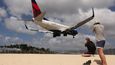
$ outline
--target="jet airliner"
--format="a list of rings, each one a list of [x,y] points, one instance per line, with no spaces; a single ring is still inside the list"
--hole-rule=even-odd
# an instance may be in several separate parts
[[[77,30],[76,29],[81,26],[88,22],[94,18],[94,10],[92,7],[92,14],[93,12],[92,16],[84,20],[73,26],[69,26],[61,24],[54,22],[48,20],[44,17],[45,13],[41,11],[39,6],[37,4],[35,0],[31,0],[32,6],[33,18],[33,22],[43,28],[47,30],[48,31],[52,32],[53,33],[53,37],[61,36],[62,33],[63,36],[72,35],[74,39],[74,36],[78,34]],[[25,25],[28,30],[32,30],[30,29],[29,29],[27,25]],[[39,33],[39,30],[38,31]]]

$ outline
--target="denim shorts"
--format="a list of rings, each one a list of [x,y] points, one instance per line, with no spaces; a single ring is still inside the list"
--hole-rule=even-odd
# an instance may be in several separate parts
[[[96,43],[96,47],[99,48],[104,48],[105,44],[105,40],[100,40],[102,41],[97,41]]]

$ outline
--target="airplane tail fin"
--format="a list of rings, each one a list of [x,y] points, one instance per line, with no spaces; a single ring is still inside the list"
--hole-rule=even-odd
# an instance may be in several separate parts
[[[35,0],[31,0],[32,5],[32,9],[33,15],[35,19],[35,20],[40,21],[44,18],[44,14],[45,13],[41,12],[40,8],[37,4]]]

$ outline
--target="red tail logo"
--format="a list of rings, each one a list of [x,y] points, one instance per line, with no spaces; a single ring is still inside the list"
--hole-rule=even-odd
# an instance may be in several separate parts
[[[32,4],[32,9],[34,18],[41,14],[41,11],[35,0],[31,0]]]

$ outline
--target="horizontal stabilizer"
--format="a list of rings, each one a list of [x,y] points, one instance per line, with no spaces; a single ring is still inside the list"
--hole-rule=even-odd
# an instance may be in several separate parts
[[[25,23],[25,26],[27,30],[40,32],[41,33],[52,33],[54,32],[42,30],[36,29],[31,26],[27,25],[27,23]]]

